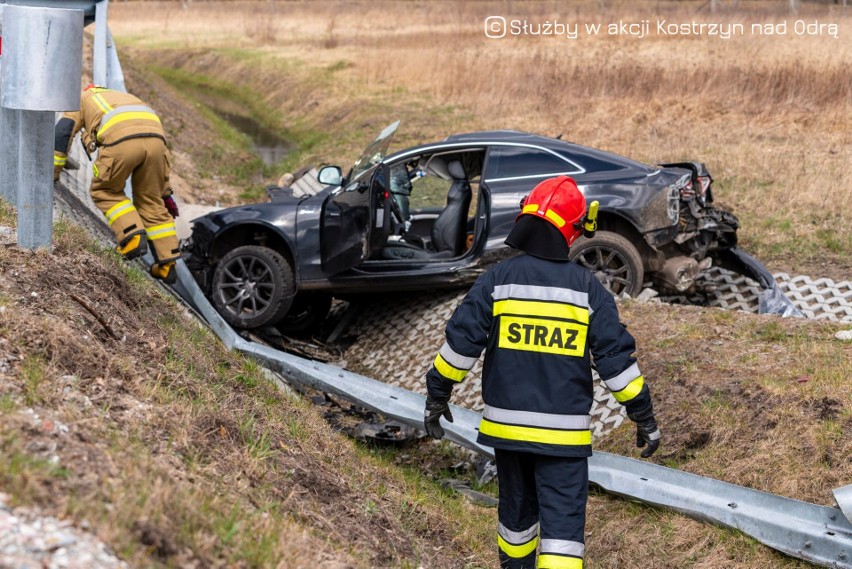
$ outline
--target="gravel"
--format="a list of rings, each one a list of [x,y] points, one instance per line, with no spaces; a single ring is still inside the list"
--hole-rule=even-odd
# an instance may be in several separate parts
[[[9,500],[7,495],[0,493],[0,569],[101,569],[128,568],[127,564],[120,560],[97,538],[83,530],[75,528],[69,521],[60,521],[55,518],[41,516],[25,508],[11,509],[7,504]]]

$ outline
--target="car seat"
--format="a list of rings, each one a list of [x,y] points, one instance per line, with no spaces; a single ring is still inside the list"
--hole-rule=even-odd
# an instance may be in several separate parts
[[[453,180],[447,196],[447,204],[433,224],[431,235],[432,248],[437,252],[450,251],[453,257],[461,254],[464,249],[466,241],[467,217],[472,195],[472,190],[460,161],[454,159],[448,163],[448,171]]]
[[[446,206],[434,221],[431,232],[431,251],[420,248],[413,244],[402,241],[388,244],[381,252],[381,258],[390,260],[401,259],[433,259],[450,258],[460,255],[465,250],[468,212],[472,197],[472,190],[460,161],[452,160],[447,165],[447,170],[453,182],[448,192]]]

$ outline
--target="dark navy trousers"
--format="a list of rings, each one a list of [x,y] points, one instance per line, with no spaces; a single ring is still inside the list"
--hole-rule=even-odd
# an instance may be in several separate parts
[[[532,569],[536,567],[536,550],[538,549],[538,569],[583,569],[585,516],[588,491],[588,458],[569,458],[495,449],[495,453],[499,490],[498,521],[498,543],[501,569]]]

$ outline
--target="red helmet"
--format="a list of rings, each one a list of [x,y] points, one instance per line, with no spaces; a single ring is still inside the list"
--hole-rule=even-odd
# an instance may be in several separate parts
[[[548,179],[538,184],[526,198],[521,203],[522,210],[515,220],[524,215],[532,215],[545,220],[557,227],[569,246],[583,233],[582,222],[586,214],[586,200],[573,179],[567,176],[563,175]]]

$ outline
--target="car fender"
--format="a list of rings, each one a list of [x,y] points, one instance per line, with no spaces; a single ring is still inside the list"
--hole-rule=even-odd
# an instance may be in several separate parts
[[[213,234],[209,247],[209,254],[213,264],[228,251],[238,246],[256,244],[267,246],[274,249],[283,255],[291,265],[297,285],[300,279],[299,260],[296,246],[292,235],[288,234],[287,228],[255,216],[246,216],[243,212],[233,211],[219,217],[218,220],[221,224]]]

